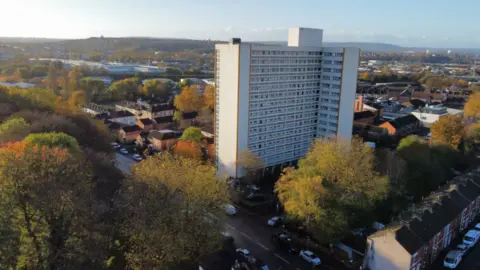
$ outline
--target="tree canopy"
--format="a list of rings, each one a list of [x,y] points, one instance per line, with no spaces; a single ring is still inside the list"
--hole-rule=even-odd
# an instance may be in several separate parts
[[[191,85],[189,86],[185,86],[182,90],[180,94],[176,96],[174,101],[175,107],[179,110],[183,112],[192,112],[197,111],[201,108],[203,104],[202,97],[198,89],[195,85]]]
[[[258,180],[259,174],[261,169],[263,169],[264,165],[264,161],[261,157],[247,149],[239,153],[237,162],[240,167],[240,169],[244,171],[244,179],[248,182],[253,182],[257,180]]]
[[[125,100],[126,99],[133,100],[137,97],[139,93],[139,89],[138,82],[137,78],[128,78],[126,79],[114,82],[107,90],[108,96],[109,94],[109,99],[115,101]]]
[[[319,241],[326,242],[334,241],[348,234],[349,230],[361,227],[373,219],[370,214],[376,202],[386,197],[389,187],[387,178],[378,174],[374,169],[374,156],[372,150],[358,138],[354,138],[351,142],[340,140],[318,139],[304,159],[300,160],[298,170],[292,168],[286,169],[275,187],[279,200],[284,206],[286,212],[290,217],[303,223],[306,227]]]
[[[30,130],[30,126],[25,120],[25,119],[17,117],[13,117],[0,124],[0,141],[11,141],[15,140],[22,139],[26,136],[27,136]]]
[[[196,143],[200,143],[203,136],[203,135],[200,129],[195,127],[187,127],[189,128],[185,129],[180,139],[182,140],[196,142]]]
[[[213,110],[215,106],[215,90],[214,86],[207,84],[205,87],[204,93],[203,94],[203,98],[204,106],[209,109],[211,109]]]
[[[150,80],[146,82],[142,88],[142,94],[152,97],[157,97],[162,99],[166,99],[170,96],[173,89],[173,85],[169,82],[162,82],[158,80]]]
[[[448,145],[455,149],[457,149],[463,138],[464,137],[465,129],[462,118],[454,115],[447,115],[449,116],[442,117],[431,126],[431,143],[443,144]]]
[[[222,216],[224,204],[228,202],[227,188],[225,182],[218,181],[215,175],[215,168],[195,160],[171,155],[166,152],[149,158],[142,162],[133,166],[132,175],[129,179],[122,193],[126,202],[121,209],[126,218],[122,227],[122,234],[128,239],[130,246],[127,252],[126,258],[130,267],[134,269],[169,269],[173,265],[181,261],[188,261],[193,262],[206,255],[220,248],[221,242],[220,233],[223,228],[223,222],[215,216]]]
[[[464,116],[469,118],[473,118],[477,119],[480,118],[480,93],[477,92],[470,95],[467,102],[465,103],[464,108]]]
[[[44,146],[48,147],[53,148],[57,147],[67,149],[76,152],[80,152],[80,147],[78,143],[75,138],[64,133],[32,133],[27,136],[24,141],[29,145]]]

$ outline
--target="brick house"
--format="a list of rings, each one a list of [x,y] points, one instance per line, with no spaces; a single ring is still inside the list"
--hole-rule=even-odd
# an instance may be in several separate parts
[[[137,125],[132,125],[134,126],[125,126],[119,129],[119,138],[120,142],[127,143],[133,142],[136,141],[137,136],[141,134],[142,130],[142,128]]]
[[[410,114],[405,116],[404,116],[391,120],[380,125],[379,126],[379,127],[387,129],[389,135],[396,135],[402,137],[411,134],[416,131],[420,128],[420,122],[416,116]]]
[[[112,122],[119,123],[117,124],[132,126],[130,125],[135,125],[136,121],[136,118],[134,114],[129,111],[123,110],[125,111],[116,111],[110,112],[110,116],[109,120]]]
[[[194,124],[195,124],[198,113],[196,112],[188,112],[190,113],[183,112],[182,114],[182,118],[179,122],[179,125],[178,125],[180,129],[185,129],[189,127]]]
[[[143,133],[147,133],[154,128],[155,124],[155,123],[152,119],[146,118],[142,118],[144,119],[138,119],[136,123],[142,130]]]
[[[173,116],[165,116],[161,117],[157,117],[153,119],[155,121],[154,128],[158,130],[166,129],[172,127],[174,124]]]
[[[167,150],[171,147],[170,146],[174,145],[177,140],[177,138],[174,131],[170,130],[164,130],[158,131],[154,130],[149,133],[147,137],[147,141],[151,144],[156,151],[160,151]]]
[[[367,240],[366,254],[364,258],[363,266],[373,270],[393,269],[398,270],[416,270],[425,269],[437,259],[441,251],[449,246],[456,237],[468,227],[479,213],[480,199],[480,175],[478,171],[464,176],[457,177],[441,188],[424,199],[421,203],[414,205],[408,210],[401,214],[399,218],[381,230],[369,236]]]

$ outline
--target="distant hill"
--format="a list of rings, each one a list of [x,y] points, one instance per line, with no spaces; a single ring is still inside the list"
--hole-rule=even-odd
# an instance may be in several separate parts
[[[161,51],[170,52],[181,51],[212,52],[214,48],[214,43],[221,43],[227,41],[198,40],[186,39],[164,38],[132,37],[122,37],[118,38],[102,37],[94,37],[86,39],[63,39],[27,38],[10,38],[0,37],[0,43],[39,45],[40,46],[47,46],[60,49],[68,49],[79,52],[104,51],[129,50],[136,51]],[[339,47],[357,47],[366,52],[404,52],[409,51],[418,52],[422,52],[428,49],[433,52],[438,51],[445,51],[446,49],[419,47],[404,47],[396,45],[384,43],[364,42],[324,42],[324,46]],[[256,42],[245,42],[247,43],[276,45],[286,45],[286,42],[270,41],[258,41]],[[480,49],[453,49],[454,52],[458,52],[476,54],[480,53]]]

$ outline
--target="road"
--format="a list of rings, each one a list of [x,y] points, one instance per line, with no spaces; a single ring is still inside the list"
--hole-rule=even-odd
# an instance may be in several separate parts
[[[135,161],[130,157],[132,156],[126,156],[121,154],[117,152],[116,155],[117,167],[125,173],[130,173],[130,167]]]
[[[271,270],[295,270],[312,269],[312,266],[296,254],[291,254],[285,251],[275,249],[270,240],[273,234],[282,230],[268,227],[267,223],[268,217],[260,217],[249,213],[241,208],[237,208],[237,215],[232,217],[227,217],[226,220],[227,231],[235,238],[235,245],[239,248],[245,248],[249,250],[251,254],[265,262]],[[125,173],[129,173],[131,165],[136,162],[131,157],[116,153],[117,167]],[[335,266],[335,268],[322,265],[314,269],[330,269],[341,270],[342,268]],[[317,254],[321,260],[323,255]]]
[[[480,246],[478,243],[465,257],[462,261],[457,269],[462,270],[469,270],[480,269]]]

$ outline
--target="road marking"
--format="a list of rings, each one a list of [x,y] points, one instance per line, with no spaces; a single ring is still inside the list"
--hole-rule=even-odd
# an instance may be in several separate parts
[[[260,243],[257,242],[257,244],[263,248],[268,251],[268,248],[264,246]]]
[[[251,240],[253,240],[251,237],[242,232],[240,232],[243,236]]]
[[[274,255],[288,264],[289,264],[291,263],[277,254],[275,252]]]
[[[227,224],[228,227],[234,230],[236,230],[236,228],[229,224]]]

